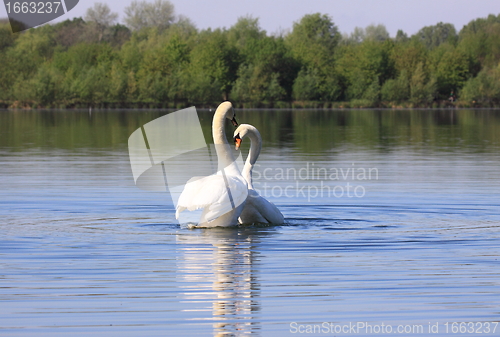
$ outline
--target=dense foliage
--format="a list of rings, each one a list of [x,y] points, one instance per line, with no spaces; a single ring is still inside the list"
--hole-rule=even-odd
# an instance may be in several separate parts
[[[243,17],[231,28],[197,30],[187,18],[173,16],[173,9],[166,0],[158,0],[153,4],[134,1],[128,11],[127,26],[115,24],[116,16],[105,8],[95,7],[87,16],[12,34],[6,19],[0,22],[0,105],[15,107],[181,107],[189,105],[211,105],[224,99],[230,99],[240,107],[300,107],[437,106],[450,103],[450,96],[459,100],[452,104],[490,106],[500,106],[500,15],[474,20],[457,32],[453,25],[442,23],[424,28],[409,38],[402,30],[392,39],[382,25],[357,28],[352,34],[342,36],[330,17],[319,13],[305,15],[288,33],[269,35],[259,27],[257,18]],[[162,15],[166,17],[163,25],[157,25]]]

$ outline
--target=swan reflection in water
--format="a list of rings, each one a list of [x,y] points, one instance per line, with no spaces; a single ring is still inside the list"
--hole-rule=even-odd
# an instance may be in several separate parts
[[[214,336],[231,335],[237,336],[246,335],[260,329],[256,318],[260,310],[259,305],[260,288],[256,274],[259,261],[258,254],[255,249],[259,242],[262,235],[269,234],[270,228],[240,227],[236,228],[216,228],[191,230],[177,236],[180,251],[178,263],[178,275],[181,279],[179,283],[185,289],[181,293],[183,297],[193,303],[201,303],[211,302],[211,306],[200,307],[197,311],[212,311]],[[202,319],[207,318],[196,317]]]

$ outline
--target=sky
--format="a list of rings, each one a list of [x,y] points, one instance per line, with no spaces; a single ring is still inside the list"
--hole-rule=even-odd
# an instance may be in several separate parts
[[[391,36],[395,36],[399,28],[410,36],[425,26],[434,25],[439,22],[452,23],[458,31],[471,20],[493,14],[500,15],[500,0],[237,0],[169,0],[174,4],[176,13],[186,16],[200,29],[224,27],[228,28],[235,24],[239,17],[249,15],[259,19],[260,26],[270,34],[291,29],[294,23],[305,15],[318,12],[330,15],[341,32],[346,33],[352,32],[355,27],[365,27],[371,24],[384,24]],[[75,8],[58,19],[60,21],[75,17],[83,17],[87,9],[97,2],[104,2],[108,4],[111,10],[118,13],[120,22],[124,19],[124,8],[130,4],[132,0],[81,0]],[[0,17],[6,17],[5,7],[1,6]]]

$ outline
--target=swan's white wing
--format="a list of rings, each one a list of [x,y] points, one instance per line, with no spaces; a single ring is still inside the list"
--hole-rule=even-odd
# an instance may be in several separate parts
[[[261,214],[257,208],[258,207],[255,202],[255,199],[249,196],[244,206],[244,208],[240,215],[238,220],[242,224],[268,223],[268,222]]]
[[[203,180],[212,176],[208,177],[194,177],[189,180],[186,184],[181,194],[178,199],[176,207],[176,219],[178,219],[181,212],[185,210],[193,211],[197,209],[206,207],[208,205],[199,204],[194,200],[197,195],[202,191],[203,185]]]
[[[210,183],[203,187],[205,192],[200,193],[200,197],[205,200],[204,194],[208,193],[217,195],[218,197],[214,202],[210,204],[209,209],[205,214],[205,219],[202,219],[202,222],[208,221],[209,222],[224,214],[228,213],[242,204],[244,204],[248,195],[248,188],[245,180],[240,176],[231,176],[227,175],[227,186],[223,176],[218,176],[217,180],[211,180]]]
[[[249,190],[249,192],[245,206],[240,216],[240,222],[244,224],[257,223],[284,224],[284,218],[282,214],[276,206],[261,196],[254,190]]]
[[[245,181],[242,177],[234,176],[211,175],[211,176],[200,178],[192,178],[186,185],[178,201],[176,213],[177,220],[181,211],[186,210],[193,211],[199,209],[205,209],[204,213],[204,218],[200,222],[211,221],[222,215],[231,211],[246,201],[248,193],[247,185]]]

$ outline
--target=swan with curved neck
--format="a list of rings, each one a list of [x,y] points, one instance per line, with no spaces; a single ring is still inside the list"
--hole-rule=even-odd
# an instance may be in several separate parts
[[[218,168],[219,172],[225,168],[229,170],[232,175],[241,175],[238,169],[233,155],[230,149],[230,146],[227,139],[224,126],[226,118],[232,121],[233,126],[237,127],[238,125],[237,120],[236,122],[234,111],[231,103],[227,101],[220,104],[214,115],[212,123],[212,134],[218,161]]]
[[[242,175],[248,184],[248,195],[245,206],[239,218],[241,224],[263,223],[270,224],[284,224],[284,218],[282,214],[276,206],[261,196],[254,190],[252,182],[252,171],[255,164],[261,151],[262,145],[262,139],[260,133],[254,126],[247,124],[242,124],[234,131],[234,139],[236,150],[240,147],[242,140],[247,136],[250,140],[250,149],[244,166]]]
[[[238,151],[243,138],[248,137],[250,140],[250,150],[245,163],[242,174],[248,184],[248,189],[254,190],[252,183],[252,171],[255,164],[261,151],[262,145],[262,139],[260,133],[254,126],[247,124],[243,124],[235,130],[235,137],[234,135],[235,146]]]
[[[197,227],[224,227],[238,225],[238,218],[242,211],[248,194],[247,184],[245,180],[241,175],[231,151],[225,134],[224,125],[226,119],[230,119],[234,126],[237,126],[232,105],[230,102],[224,102],[219,105],[214,115],[212,125],[212,133],[218,160],[218,171],[216,174],[204,177],[194,177],[187,182],[179,198],[176,208],[176,218],[179,219],[180,213],[185,210],[192,211],[199,209],[204,209]]]

